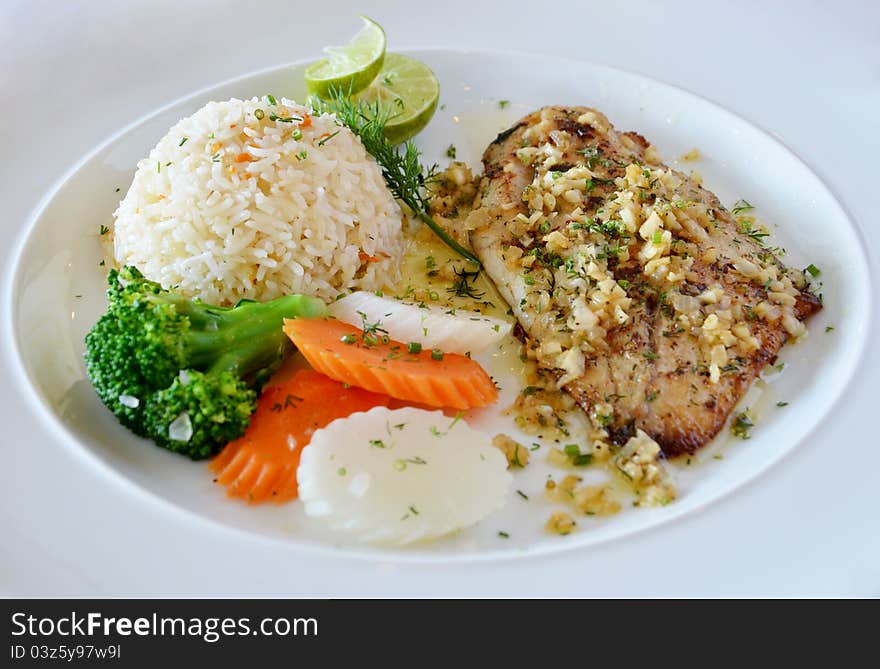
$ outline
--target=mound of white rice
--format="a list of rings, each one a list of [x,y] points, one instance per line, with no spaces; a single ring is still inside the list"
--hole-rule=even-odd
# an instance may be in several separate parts
[[[131,187],[116,211],[113,237],[115,262],[137,266],[146,277],[212,304],[232,304],[243,298],[265,300],[291,293],[303,293],[329,299],[348,289],[376,290],[396,279],[404,245],[400,210],[385,184],[380,169],[353,133],[337,124],[332,116],[308,117],[306,109],[284,98],[271,105],[267,98],[210,103],[176,125],[138,165]]]

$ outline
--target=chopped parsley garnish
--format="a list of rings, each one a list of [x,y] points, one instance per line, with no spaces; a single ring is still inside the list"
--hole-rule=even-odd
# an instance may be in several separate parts
[[[105,225],[101,225],[99,228],[99,234],[102,236],[108,233],[110,229],[109,227]]]
[[[752,227],[751,223],[747,221],[739,221],[738,228],[740,233],[744,234],[756,242],[763,245],[764,239],[769,236],[769,233]]]
[[[731,426],[731,431],[733,435],[745,440],[750,438],[750,430],[754,427],[754,423],[746,412],[742,412],[737,414]]]
[[[450,144],[446,151],[446,156],[451,159],[455,159],[456,157],[456,148],[454,145]]]
[[[381,335],[387,335],[387,330],[381,327],[381,321],[377,321],[373,323],[368,322],[366,313],[359,311],[356,313],[362,318],[362,338],[366,344],[367,343],[372,342],[373,346],[377,340]]]
[[[506,100],[499,100],[498,105],[499,109],[504,109],[508,107],[510,103],[510,101],[505,99]]]
[[[403,459],[398,459],[393,462],[393,468],[398,471],[403,471],[407,469],[408,464],[427,465],[427,461],[417,455],[416,457]]]
[[[825,329],[825,333],[829,333],[835,330],[834,326],[828,325]]]
[[[463,418],[464,414],[463,412],[456,413],[456,415],[446,430],[447,431],[441,431],[435,426],[431,426],[428,431],[434,436],[439,438],[447,435],[456,424]]]
[[[576,444],[568,444],[564,446],[564,453],[569,459],[572,465],[577,466],[584,466],[589,465],[592,460],[592,454],[581,453],[579,446]]]
[[[776,406],[781,408],[789,405],[789,402],[785,401],[780,401],[776,403]]]
[[[587,147],[580,151],[585,157],[585,163],[588,169],[592,169],[595,165],[598,160],[602,150],[597,147]]]
[[[485,293],[475,288],[473,283],[480,274],[480,270],[469,271],[463,268],[460,270],[453,270],[457,278],[447,290],[447,292],[459,297],[467,297],[473,299],[481,299]]]
[[[507,532],[503,531],[499,531],[498,534],[499,537],[507,539],[510,535]]]
[[[741,199],[735,202],[731,212],[734,215],[747,211],[753,210],[754,206],[750,203],[744,199]]]
[[[386,446],[383,440],[379,439],[369,439],[369,443],[371,447],[376,448],[385,449]]]

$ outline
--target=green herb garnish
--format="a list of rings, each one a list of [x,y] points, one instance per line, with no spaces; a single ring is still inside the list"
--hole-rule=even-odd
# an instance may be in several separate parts
[[[475,271],[468,271],[462,267],[461,271],[453,270],[457,278],[447,290],[448,293],[453,294],[459,297],[467,297],[473,299],[481,299],[485,293],[475,288],[472,282],[476,280],[480,273],[479,269]]]
[[[753,205],[744,199],[741,199],[735,202],[731,212],[734,216],[738,214],[745,211],[749,211],[754,209]]]
[[[339,134],[340,130],[338,130],[318,141],[318,146],[322,146],[327,142],[334,138],[335,136]],[[301,138],[302,134],[300,131],[300,136]]]
[[[317,114],[334,113],[339,122],[358,135],[364,147],[374,158],[381,167],[384,179],[394,197],[400,200],[448,246],[457,253],[479,267],[480,263],[474,254],[454,240],[428,213],[429,198],[424,187],[434,176],[435,167],[427,169],[420,163],[420,153],[412,139],[407,141],[401,151],[385,137],[384,130],[391,113],[377,102],[352,101],[343,91],[332,90],[328,100],[312,100],[313,111]]]
[[[754,424],[754,423],[746,412],[742,412],[737,414],[731,426],[731,431],[733,435],[745,440],[751,438],[749,433]]]

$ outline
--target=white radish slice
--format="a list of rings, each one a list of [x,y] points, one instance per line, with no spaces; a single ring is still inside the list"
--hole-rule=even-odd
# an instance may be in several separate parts
[[[437,538],[472,525],[503,506],[512,480],[504,455],[492,445],[491,437],[468,426],[463,420],[449,418],[441,412],[410,408],[391,410],[384,406],[333,421],[314,433],[309,445],[303,449],[297,475],[299,495],[308,516],[325,518],[332,529],[348,533],[365,542],[400,545]]]
[[[417,342],[427,349],[436,348],[448,353],[479,353],[497,344],[509,333],[512,323],[471,311],[418,305],[376,295],[369,292],[357,291],[329,305],[329,314],[340,320],[361,327],[366,323],[377,323],[388,332],[389,338],[404,343]]]

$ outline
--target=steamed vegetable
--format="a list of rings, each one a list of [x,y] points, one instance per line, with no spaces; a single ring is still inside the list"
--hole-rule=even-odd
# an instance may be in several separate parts
[[[512,480],[505,457],[492,444],[491,437],[469,427],[463,419],[446,417],[442,412],[410,408],[394,410],[380,407],[333,422],[315,433],[309,446],[303,451],[298,473],[300,493],[307,515],[324,518],[331,528],[348,533],[364,541],[388,544],[406,544],[442,536],[471,525],[503,506]]]
[[[285,321],[284,330],[313,368],[336,380],[400,399],[433,407],[447,407],[462,409],[487,406],[497,400],[498,392],[492,380],[479,364],[467,357],[434,349],[429,351],[414,343],[404,343],[392,340],[378,323],[364,323],[362,329],[334,319],[318,318],[299,318]]]
[[[274,380],[263,391],[258,401],[256,410],[244,435],[226,445],[220,453],[208,466],[216,475],[215,482],[227,486],[227,496],[243,498],[250,503],[269,501],[279,503],[294,499],[297,495],[296,471],[302,450],[309,442],[313,433],[336,419],[379,406],[387,406],[391,398],[342,384],[312,370],[301,370],[288,380],[276,385]]]
[[[242,435],[256,406],[257,391],[292,348],[280,328],[285,317],[322,315],[326,306],[316,298],[294,295],[264,303],[243,302],[234,307],[215,307],[190,300],[147,279],[133,266],[109,272],[108,309],[85,337],[87,374],[102,401],[126,427],[163,447],[196,459],[210,457],[228,442]]]
[[[429,349],[437,348],[447,353],[478,353],[498,344],[510,332],[511,323],[475,312],[457,309],[445,309],[433,306],[411,304],[379,296],[372,292],[358,291],[332,303],[329,308],[329,314],[340,320],[356,326],[366,323],[379,322],[388,332],[389,336],[401,341],[416,342]]]

